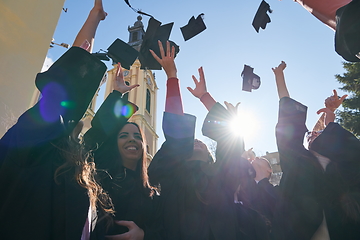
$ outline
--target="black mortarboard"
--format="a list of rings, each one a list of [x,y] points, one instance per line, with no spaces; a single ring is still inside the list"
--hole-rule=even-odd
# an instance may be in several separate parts
[[[188,24],[180,28],[185,41],[189,40],[190,39],[200,33],[206,29],[206,27],[203,20],[203,15],[205,14],[201,13],[195,20],[194,16],[189,20]]]
[[[122,67],[126,69],[130,69],[130,67],[134,62],[137,58],[139,54],[139,52],[132,47],[126,43],[119,39],[116,39],[110,46],[107,50],[109,50],[108,51],[107,55],[116,63],[120,62]]]
[[[149,50],[149,49],[153,50],[160,58],[160,50],[158,44],[158,39],[162,42],[164,50],[166,49],[166,43],[168,40],[172,29],[173,23],[169,23],[161,26],[161,22],[160,22],[153,18],[150,18],[148,24],[147,29],[143,38],[143,41],[140,50],[139,56],[139,60],[141,63],[141,70],[146,68],[152,70],[161,70],[161,66],[153,57]],[[179,50],[179,46],[170,40],[170,46],[175,46],[175,57]]]
[[[360,1],[351,1],[350,3],[340,8],[336,12],[336,21],[335,44],[335,51],[340,55],[346,60],[352,62],[360,62],[360,59],[355,55],[359,55],[360,49],[360,13],[359,15],[360,7]]]
[[[271,14],[272,11],[269,4],[263,0],[260,5],[257,11],[253,20],[252,24],[256,31],[259,32],[259,28],[265,29],[266,28],[266,24],[271,22],[270,18],[267,13],[268,10]]]
[[[64,122],[67,127],[68,133],[70,133],[83,115],[88,107],[95,93],[99,87],[99,85],[106,71],[106,66],[97,58],[85,50],[79,47],[71,47],[68,51],[63,54],[47,71],[37,74],[35,82],[36,86],[42,94],[42,100],[40,104],[41,109],[40,114],[45,120],[50,122],[55,121],[59,121],[59,115],[62,115]],[[46,101],[47,97],[52,101]],[[72,120],[75,124],[71,123]]]
[[[261,83],[260,78],[259,76],[253,73],[253,68],[247,65],[244,65],[244,68],[241,74],[241,76],[243,79],[243,83],[242,90],[245,91],[251,92],[253,88],[254,89],[258,89],[259,88]]]

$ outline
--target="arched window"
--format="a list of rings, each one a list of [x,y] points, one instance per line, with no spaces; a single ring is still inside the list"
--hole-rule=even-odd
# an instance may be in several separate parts
[[[127,101],[128,101],[129,96],[129,92],[126,92],[128,93],[123,94],[122,98]],[[128,86],[131,84],[127,81],[125,81],[125,84]]]
[[[134,42],[138,40],[138,32],[134,32],[133,31],[132,36],[131,42]]]
[[[150,91],[148,88],[146,91],[146,109],[150,114],[151,100],[151,96]]]

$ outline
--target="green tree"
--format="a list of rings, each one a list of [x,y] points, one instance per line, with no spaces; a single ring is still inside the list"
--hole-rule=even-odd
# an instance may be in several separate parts
[[[344,100],[343,105],[344,111],[337,111],[337,117],[339,122],[342,126],[350,131],[359,138],[360,136],[360,62],[353,63],[347,62],[343,62],[343,66],[346,71],[343,75],[338,75],[340,74],[335,75],[337,81],[343,85],[340,89],[344,91],[349,93],[347,98]]]

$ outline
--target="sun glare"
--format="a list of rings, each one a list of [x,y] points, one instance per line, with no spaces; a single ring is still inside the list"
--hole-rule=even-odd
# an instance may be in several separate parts
[[[251,139],[256,136],[258,131],[260,127],[259,122],[256,117],[254,117],[251,113],[242,111],[240,112],[239,112],[237,117],[233,118],[230,123],[230,127],[233,134],[238,136],[240,135],[244,137],[244,139],[248,140]]]

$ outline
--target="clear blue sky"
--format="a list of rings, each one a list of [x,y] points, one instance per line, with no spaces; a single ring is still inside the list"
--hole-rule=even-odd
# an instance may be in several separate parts
[[[337,89],[340,96],[344,93],[339,90],[340,84],[335,80],[334,74],[343,74],[342,58],[334,52],[334,32],[292,0],[267,0],[274,12],[270,15],[271,21],[266,28],[257,33],[251,24],[261,0],[224,0],[220,1],[198,0],[184,0],[180,1],[170,0],[129,0],[132,6],[150,14],[163,23],[175,22],[170,39],[180,45],[180,52],[176,59],[185,112],[196,115],[198,119],[196,137],[208,143],[207,139],[201,135],[201,126],[207,112],[204,106],[187,91],[186,86],[194,86],[191,75],[196,75],[198,67],[203,66],[206,78],[208,90],[218,102],[228,101],[232,103],[241,102],[240,110],[250,112],[244,118],[251,115],[256,118],[257,127],[253,128],[254,136],[246,138],[246,148],[253,147],[257,155],[277,151],[275,139],[275,129],[278,111],[278,98],[272,68],[278,65],[282,59],[288,64],[285,73],[290,96],[308,106],[307,126],[311,129],[317,120],[316,111],[323,107],[325,98],[331,95],[333,89]],[[129,35],[127,29],[134,24],[138,15],[127,6],[123,0],[103,0],[104,7],[108,14],[106,20],[100,23],[95,40],[94,52],[106,48],[117,38],[128,41]],[[62,12],[54,37],[57,43],[63,42],[71,44],[93,5],[92,0],[67,0],[63,6],[68,9],[67,13]],[[196,16],[204,12],[207,29],[196,37],[185,42],[181,34],[180,27],[184,26],[192,16]],[[157,130],[159,137],[158,148],[164,140],[161,129],[161,121],[164,108],[165,85],[166,77],[163,71],[155,71],[158,86],[157,121]],[[261,88],[250,93],[242,91],[242,80],[240,75],[244,64],[250,65],[261,78]],[[59,47],[50,48],[47,56],[55,60],[67,49]],[[143,22],[146,28],[149,17],[143,16]]]

